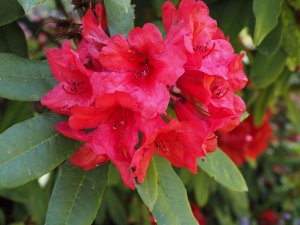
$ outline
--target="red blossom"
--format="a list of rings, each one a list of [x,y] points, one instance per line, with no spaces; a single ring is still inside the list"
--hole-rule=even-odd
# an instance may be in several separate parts
[[[148,23],[142,28],[134,28],[129,34],[127,39],[121,35],[117,35],[113,36],[107,46],[103,48],[100,58],[101,63],[107,71],[104,75],[107,84],[114,87],[113,91],[123,91],[131,94],[143,107],[142,112],[147,117],[151,118],[155,117],[157,113],[161,114],[165,112],[168,105],[169,99],[168,89],[166,85],[173,85],[184,72],[183,66],[186,61],[185,55],[177,47],[170,45],[166,46],[160,32],[156,26]],[[104,83],[103,88],[107,88]]]
[[[279,220],[279,216],[273,211],[275,210],[269,209],[266,210],[261,213],[260,220],[260,224],[263,225],[274,225],[278,224]]]
[[[248,159],[254,160],[267,150],[268,144],[272,136],[273,130],[270,123],[270,112],[265,117],[261,125],[257,128],[254,124],[253,118],[254,117],[250,116],[237,127],[229,133],[219,133],[219,147],[238,165],[242,165]]]
[[[169,0],[163,5],[163,20],[167,33],[165,40],[156,26],[147,22],[142,28],[138,27],[129,32],[128,38],[119,34],[109,37],[106,33],[107,26],[104,8],[100,3],[96,5],[95,10],[89,9],[82,20],[82,38],[76,50],[71,49],[70,43],[65,42],[61,49],[55,48],[48,50],[47,55],[52,73],[58,82],[57,86],[43,97],[41,103],[57,113],[68,115],[68,120],[57,124],[56,129],[65,136],[84,142],[82,147],[72,155],[70,162],[88,171],[110,160],[119,170],[125,184],[131,188],[135,187],[133,177],[139,182],[143,182],[150,160],[156,153],[171,162],[174,166],[187,168],[195,174],[197,170],[197,159],[215,150],[217,146],[216,131],[229,131],[239,124],[239,119],[245,110],[245,105],[241,98],[234,93],[245,86],[247,79],[243,71],[242,55],[235,54],[231,45],[217,25],[216,21],[210,17],[208,8],[202,1],[182,0],[177,10]],[[177,119],[170,119],[167,113],[168,107],[176,111]]]
[[[88,105],[93,102],[95,97],[89,77],[91,76],[92,72],[84,67],[80,62],[78,53],[72,50],[69,42],[64,42],[62,48],[63,49],[54,48],[50,49],[46,54],[49,62],[52,75],[57,79],[58,83],[54,89],[53,89],[41,98],[41,103],[49,108],[56,113],[69,115],[71,107],[78,106]]]
[[[196,219],[199,223],[199,225],[205,225],[207,224],[206,219],[201,212],[201,210],[199,206],[194,204],[191,205],[192,211]]]
[[[102,4],[97,4],[95,8],[96,16],[91,7],[82,19],[83,28],[82,31],[83,40],[79,43],[78,50],[80,57],[81,61],[85,64],[91,63],[94,69],[98,71],[103,70],[99,60],[101,49],[106,46],[109,41],[109,36],[105,32],[107,27],[106,14]]]
[[[205,157],[206,153],[203,147],[203,142],[209,133],[209,129],[205,126],[200,127],[196,124],[187,121],[185,122],[179,122],[175,120],[171,120],[169,124],[157,129],[157,131],[153,133],[149,136],[143,144],[136,152],[133,158],[132,163],[133,173],[133,177],[136,177],[139,183],[142,183],[151,159],[156,152],[160,156],[165,158],[169,160],[174,166],[182,168],[188,168],[192,173],[197,173],[197,159],[200,157]]]

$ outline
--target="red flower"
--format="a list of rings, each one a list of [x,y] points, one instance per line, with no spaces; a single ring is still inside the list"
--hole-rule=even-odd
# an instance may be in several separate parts
[[[89,77],[91,76],[92,72],[84,67],[80,62],[79,57],[77,53],[71,49],[69,42],[64,42],[62,49],[54,48],[47,51],[47,56],[50,66],[51,71],[53,75],[59,83],[55,88],[50,91],[41,99],[41,103],[49,108],[56,113],[70,115],[70,109],[75,106],[82,106],[91,104],[94,100],[95,96],[94,95],[92,86],[90,82]]]
[[[266,210],[261,213],[261,217],[260,219],[261,223],[259,224],[264,225],[274,225],[278,224],[279,220],[279,218],[277,214],[271,209],[267,209],[269,210]]]
[[[99,156],[107,156],[116,166],[119,170],[125,183],[130,187],[134,189],[134,184],[130,174],[130,165],[133,155],[135,152],[134,148],[138,141],[138,134],[140,122],[140,114],[136,111],[138,108],[138,104],[127,93],[116,92],[113,94],[107,94],[98,96],[95,102],[94,106],[86,107],[76,107],[72,109],[72,114],[69,120],[70,127],[75,130],[84,129],[95,129],[88,134],[88,142],[94,152]]]
[[[210,76],[205,74],[201,72],[193,71],[187,71],[184,75],[180,77],[177,84],[180,89],[183,96],[192,102],[200,103],[203,111],[206,111],[206,114],[218,121],[219,126],[218,129],[227,130],[231,130],[239,124],[239,120],[240,116],[244,113],[246,109],[245,105],[243,101],[239,96],[234,94],[230,88],[230,84],[225,80],[216,76]]]
[[[197,159],[216,149],[217,143],[215,132],[229,130],[239,124],[239,118],[245,110],[245,105],[241,98],[233,93],[245,87],[247,79],[243,72],[242,55],[234,54],[233,49],[218,27],[215,20],[209,17],[209,10],[202,1],[182,0],[177,11],[169,0],[163,7],[163,18],[167,33],[165,41],[156,26],[149,23],[142,28],[135,28],[129,33],[128,38],[118,34],[110,38],[105,32],[107,27],[104,9],[101,4],[97,4],[95,10],[89,9],[82,21],[82,38],[76,51],[71,49],[69,42],[64,43],[61,50],[55,48],[48,51],[47,55],[52,72],[59,84],[42,98],[42,103],[55,112],[70,116],[68,122],[57,123],[57,130],[66,136],[84,142],[83,146],[73,154],[70,160],[73,164],[87,170],[91,169],[109,160],[118,168],[125,183],[129,188],[134,188],[133,177],[137,178],[138,182],[143,182],[150,161],[155,153],[169,160],[174,166],[187,168],[193,172],[197,173]],[[175,109],[178,120],[171,120],[166,112],[168,107]],[[173,99],[170,105],[170,95]]]
[[[105,32],[107,27],[106,14],[102,4],[96,4],[95,10],[96,16],[94,14],[92,8],[90,8],[82,19],[83,28],[82,31],[83,40],[80,43],[78,47],[78,51],[81,59],[84,64],[88,64],[91,62],[93,68],[99,71],[102,69],[99,59],[102,48],[108,44],[109,40],[109,36]]]
[[[208,224],[206,222],[206,218],[202,215],[200,207],[197,205],[193,204],[192,206],[191,204],[192,211],[196,219],[199,223],[199,225],[204,225]]]
[[[209,10],[205,3],[201,1],[191,0],[182,0],[180,3],[177,11],[171,2],[167,1],[163,6],[163,20],[167,33],[167,40],[173,43],[174,42],[179,45],[183,45],[189,60],[185,66],[189,70],[195,70],[203,72],[208,75],[219,76],[229,82],[230,88],[234,91],[240,90],[247,84],[247,78],[243,72],[243,65],[241,61],[243,55],[235,55],[231,44],[224,37],[222,31],[217,27],[217,23],[209,15]]]
[[[250,116],[237,127],[229,133],[219,133],[219,147],[238,165],[242,165],[248,158],[254,160],[258,157],[265,151],[267,150],[269,140],[273,137],[272,136],[273,130],[270,124],[270,112],[265,117],[260,127],[255,127],[252,116]]]
[[[174,107],[177,117],[180,121],[187,121],[191,122],[197,126],[200,127],[206,127],[208,132],[205,138],[204,142],[202,146],[205,151],[208,152],[212,152],[216,150],[217,146],[217,142],[216,135],[213,133],[221,126],[212,118],[208,116],[210,115],[205,114],[199,110],[197,108],[195,105],[185,101],[181,99],[182,100],[176,100],[174,103]]]
[[[173,85],[184,72],[183,66],[186,60],[185,57],[178,48],[170,45],[166,46],[161,34],[156,26],[152,24],[147,24],[142,28],[134,28],[129,34],[127,39],[121,35],[115,35],[110,41],[107,46],[103,48],[100,56],[100,60],[105,69],[114,73],[104,73],[105,83],[102,87],[107,90],[107,85],[115,87],[110,91],[123,91],[129,93],[140,103],[143,109],[142,114],[151,118],[155,117],[158,112],[160,114],[165,112],[167,108],[169,100],[169,94],[166,85]]]
[[[169,0],[163,5],[163,19],[167,32],[171,40],[178,45],[183,45],[186,50],[188,61],[185,65],[186,71],[179,79],[175,85],[180,89],[179,93],[194,104],[200,103],[202,112],[204,111],[219,124],[219,129],[225,131],[229,131],[238,125],[240,116],[245,112],[246,108],[242,99],[233,92],[243,89],[247,82],[247,78],[243,71],[243,66],[242,62],[243,54],[240,55],[234,54],[234,50],[228,40],[224,39],[224,35],[217,26],[216,21],[209,17],[209,11],[206,5],[202,1],[188,0],[181,0],[177,11]],[[177,32],[176,38],[171,39],[176,34],[173,32]]]
[[[173,120],[168,124],[158,129],[148,137],[147,136],[145,141],[139,149],[135,153],[132,161],[133,177],[136,177],[139,183],[142,183],[151,159],[157,151],[159,156],[163,157],[169,160],[174,166],[182,168],[188,168],[192,173],[197,173],[197,159],[200,157],[205,157],[206,153],[203,147],[204,141],[209,133],[209,128],[204,125],[200,127],[196,124],[189,122],[180,122]]]

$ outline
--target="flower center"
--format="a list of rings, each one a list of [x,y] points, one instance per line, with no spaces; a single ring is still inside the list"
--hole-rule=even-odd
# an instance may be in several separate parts
[[[64,83],[61,85],[64,91],[68,94],[73,95],[77,95],[81,96],[90,94],[91,93],[91,89],[89,84],[87,82],[83,81],[66,81],[68,82]]]
[[[142,64],[141,62],[141,66],[140,69],[134,72],[135,79],[137,80],[141,80],[148,79],[150,77],[151,73],[152,67],[149,62],[149,59],[146,59]]]
[[[193,47],[194,51],[196,51],[200,52],[202,58],[206,58],[207,56],[211,54],[215,47],[215,43],[214,42],[211,48],[208,48],[207,44],[206,46],[205,46],[198,44],[197,44]]]
[[[224,97],[228,92],[230,90],[227,84],[226,85],[226,81],[219,80],[215,80],[217,81],[214,81],[210,89],[211,89],[212,97],[214,98],[218,98],[216,99]]]
[[[167,146],[167,141],[165,141],[159,138],[156,138],[155,142],[155,146],[158,152],[160,150],[164,153],[166,153],[170,151],[170,150]]]
[[[125,129],[126,127],[126,119],[128,115],[128,109],[120,108],[122,107],[117,107],[111,116],[110,120],[112,124],[112,129],[115,130]]]

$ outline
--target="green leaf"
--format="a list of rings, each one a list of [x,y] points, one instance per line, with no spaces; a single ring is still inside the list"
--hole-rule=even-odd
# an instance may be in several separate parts
[[[218,206],[218,205],[214,207],[214,213],[218,222],[219,225],[234,225],[236,224],[232,221],[233,219],[230,214],[230,211],[228,206],[227,205],[223,206],[223,205]]]
[[[238,0],[240,1],[232,0],[228,0],[224,1],[219,1],[216,3],[211,5],[210,9],[211,15],[213,18],[217,20],[219,28],[220,27],[221,28],[225,35],[229,35],[231,40],[233,39],[233,40],[237,38],[240,32],[246,25],[249,19],[251,11],[251,1],[245,0]],[[243,11],[243,13],[239,12]]]
[[[100,225],[104,224],[106,217],[107,208],[107,204],[105,200],[105,195],[104,195],[102,200],[100,208],[99,208],[95,219],[95,223],[98,225]]]
[[[272,56],[263,54],[258,52],[251,68],[250,74],[253,84],[256,88],[263,88],[267,87],[276,81],[280,75],[283,71],[285,66],[286,55],[283,51],[279,50],[276,54]]]
[[[78,143],[70,139],[64,137],[55,131],[55,123],[62,119],[62,118],[50,113],[45,113],[34,118],[15,125],[8,129],[0,135],[1,156],[0,159],[0,188],[11,188],[19,186],[42,176],[55,168],[71,155],[74,150],[78,147]]]
[[[258,49],[259,51],[269,57],[269,56],[273,55],[278,52],[278,51],[281,46],[283,38],[283,32],[282,23],[280,19],[275,29],[268,34],[267,36],[259,46]]]
[[[299,111],[300,111],[299,107],[292,101],[291,96],[289,92],[287,92],[284,97],[284,100],[288,110],[287,111],[287,115],[291,122],[294,129],[299,133],[300,133],[300,115]]]
[[[70,163],[65,163],[60,169],[53,191],[50,201],[45,225],[88,225],[92,223],[96,216],[98,208],[100,207],[104,190],[107,183],[108,175],[108,165],[103,165],[98,168],[88,171],[83,170],[80,168],[72,166]]]
[[[241,116],[240,118],[240,122],[242,122],[247,119],[250,115],[246,110]]]
[[[300,63],[300,50],[299,52],[300,46],[300,29],[297,22],[293,11],[292,11],[287,3],[284,3],[283,6],[282,11],[283,33],[283,37],[282,46],[284,50],[289,58],[290,67],[293,71]]]
[[[256,101],[255,102],[253,109],[253,114],[254,122],[255,126],[259,127],[262,123],[266,113],[269,104],[273,98],[273,94],[275,89],[275,85],[271,85],[265,89],[262,89],[259,93],[259,95]]]
[[[36,61],[21,58],[14,55],[9,54],[5,53],[0,53],[0,96],[8,99],[24,101],[39,101],[42,96],[48,91],[53,88],[56,82],[50,72],[49,66],[46,62]]]
[[[17,23],[18,22],[14,22],[0,27],[0,34],[1,32],[0,39],[0,53],[11,53],[21,57],[27,58],[28,57],[27,48],[27,44],[24,33]]]
[[[143,183],[141,184],[137,184],[139,183],[135,182],[137,189],[138,192],[143,201],[152,212],[153,208],[153,207],[157,199],[158,193],[157,177],[157,173],[155,169],[153,161],[151,161],[148,168],[147,173],[147,174]]]
[[[231,160],[222,150],[218,149],[215,152],[207,154],[207,155],[204,161],[201,159],[198,160],[198,164],[200,168],[204,170],[208,175],[212,177],[218,182],[228,188],[232,190],[241,192],[249,190],[248,189],[246,183],[242,175],[239,170],[236,166]]]
[[[264,118],[267,110],[267,108],[272,108],[275,104],[278,97],[283,95],[288,92],[289,87],[288,82],[288,81],[290,77],[290,73],[286,68],[279,77],[276,82],[264,89],[259,90],[258,98],[256,100],[253,109],[254,122],[257,127],[259,127],[263,121]]]
[[[112,190],[113,189],[107,189],[105,192],[105,196],[108,209],[108,214],[109,212],[110,217],[116,225],[128,225],[126,212],[124,206],[118,197]]]
[[[195,199],[199,206],[203,207],[207,203],[209,196],[211,188],[211,178],[207,176],[204,172],[201,171],[198,175],[194,177],[194,183]]]
[[[18,1],[22,6],[25,12],[26,13],[27,13],[34,7],[38,5],[47,1],[48,0],[18,0]]]
[[[227,191],[223,194],[227,197],[226,203],[227,201],[231,206],[232,209],[237,217],[241,218],[244,217],[249,217],[249,205],[248,194],[244,192],[237,192],[229,190],[225,190]]]
[[[0,133],[2,132],[11,126],[15,124],[23,121],[32,117],[33,117],[34,113],[31,102],[24,102],[7,100],[6,99],[4,113],[3,111],[1,116],[0,123]]]
[[[37,181],[33,181],[24,185],[23,186],[12,189],[4,189],[0,190],[0,196],[15,202],[21,203],[24,205],[28,212],[31,216],[33,220],[37,222],[37,224],[44,224],[45,215],[47,210],[48,198],[47,194],[44,189],[42,189]]]
[[[258,46],[264,39],[276,26],[278,22],[278,18],[280,14],[283,1],[284,0],[254,0],[253,3],[253,10],[256,20],[254,34],[254,43]]]
[[[130,0],[104,0],[104,4],[106,9],[108,24],[109,31],[111,36],[112,36],[116,34],[120,34],[127,35],[134,27],[134,11],[131,5]]]
[[[154,160],[154,165],[157,172],[158,178],[158,196],[155,204],[153,208],[152,213],[156,220],[159,225],[197,225],[199,224],[195,219],[191,210],[189,202],[187,197],[187,193],[185,188],[180,179],[176,174],[168,161],[161,157],[156,157]]]
[[[17,1],[18,0],[0,0],[0,26],[2,26],[6,24],[8,24],[16,20],[20,17],[24,15],[24,11],[21,6]]]
[[[1,208],[0,209],[0,225],[5,225],[5,215]]]

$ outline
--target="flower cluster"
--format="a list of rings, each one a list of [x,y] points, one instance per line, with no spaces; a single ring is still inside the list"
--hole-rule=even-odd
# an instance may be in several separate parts
[[[177,10],[169,0],[163,6],[163,22],[167,33],[165,39],[156,26],[150,23],[145,24],[142,28],[136,27],[126,37],[119,34],[109,37],[106,32],[107,26],[104,9],[101,4],[96,5],[95,10],[89,9],[82,21],[81,40],[76,50],[72,49],[69,42],[64,42],[61,49],[55,48],[48,50],[47,55],[52,73],[58,82],[57,86],[43,97],[41,103],[53,111],[68,116],[68,121],[58,123],[56,129],[64,135],[80,141],[85,144],[73,154],[70,161],[75,165],[88,170],[100,165],[109,160],[117,167],[126,185],[131,188],[135,187],[133,177],[139,182],[143,182],[151,158],[156,154],[169,160],[174,166],[188,168],[192,173],[197,173],[197,159],[215,150],[217,144],[215,132],[219,130],[229,131],[239,124],[239,119],[245,110],[245,103],[235,92],[240,90],[247,84],[247,78],[243,72],[242,55],[235,54],[231,44],[218,27],[216,21],[210,17],[208,7],[200,0],[182,0]]]
[[[272,127],[270,123],[270,113],[268,112],[265,116],[262,124],[258,127],[255,126],[252,115],[250,116],[237,127],[228,133],[219,133],[219,145],[222,150],[238,165],[242,165],[248,159],[254,160],[267,150],[269,141],[272,137],[273,133]]]

